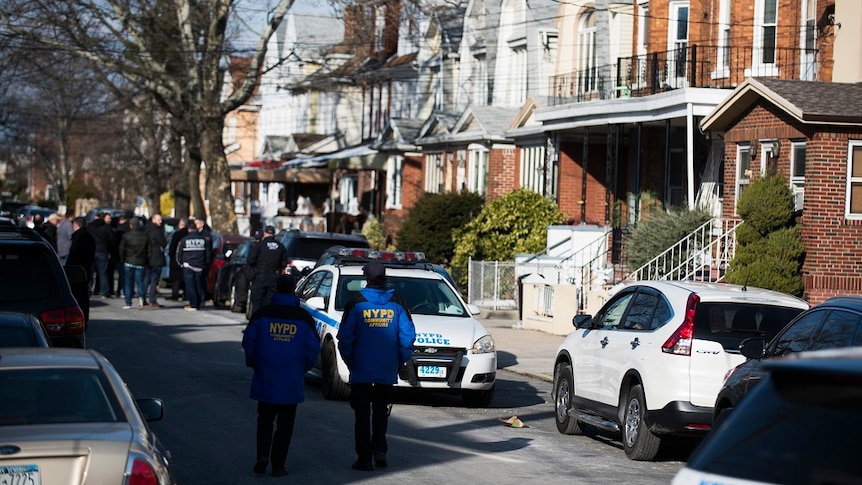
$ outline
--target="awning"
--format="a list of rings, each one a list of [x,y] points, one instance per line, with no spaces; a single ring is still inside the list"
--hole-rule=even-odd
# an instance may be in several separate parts
[[[329,157],[328,168],[333,169],[368,170],[380,170],[385,169],[388,155],[373,149],[368,145],[361,145],[342,150],[334,153]]]
[[[285,169],[231,170],[230,176],[231,181],[274,182],[291,183],[311,183],[328,184],[331,180],[331,170],[327,168],[289,168]]]

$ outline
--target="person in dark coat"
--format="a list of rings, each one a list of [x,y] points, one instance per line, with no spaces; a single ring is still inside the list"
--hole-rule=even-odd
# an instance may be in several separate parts
[[[304,402],[304,374],[314,366],[320,351],[320,342],[313,317],[300,306],[298,297],[294,295],[295,277],[284,275],[278,279],[276,291],[270,304],[256,310],[244,332],[242,341],[246,365],[254,369],[249,397],[257,402],[257,460],[253,468],[254,474],[264,474],[270,461],[272,465],[272,476],[286,476],[285,463],[291,441],[298,403]],[[273,421],[278,425],[273,434]]]
[[[142,222],[136,217],[131,217],[129,221],[129,230],[124,234],[119,247],[119,257],[124,267],[124,295],[125,303],[122,309],[132,309],[132,297],[134,293],[134,287],[136,287],[140,306],[143,307],[146,303],[144,279],[145,269],[149,256],[149,246],[147,238],[140,226]]]
[[[102,298],[109,298],[111,295],[110,283],[112,280],[109,275],[110,253],[111,245],[113,241],[113,228],[111,224],[111,215],[108,213],[101,213],[87,227],[96,243],[96,259],[95,263],[97,276],[98,288],[92,287],[92,294],[98,293]]]
[[[188,224],[189,234],[180,241],[177,251],[177,259],[183,270],[185,289],[189,302],[184,310],[195,311],[203,307],[206,296],[204,282],[212,252],[212,245],[197,229],[192,221]]]
[[[88,280],[88,287],[92,286],[93,272],[95,261],[95,241],[90,233],[86,228],[86,219],[83,217],[76,217],[72,222],[73,233],[70,238],[70,245],[68,255],[64,264],[66,266],[80,266],[85,270]],[[80,296],[76,295],[79,305],[85,311],[85,319],[88,320],[89,314],[89,301],[79,301],[84,295]]]
[[[119,255],[119,247],[124,234],[129,230],[128,216],[123,212],[116,220],[112,222],[114,226],[110,255],[109,270],[110,285],[113,290],[114,286],[114,281],[113,277],[116,272],[116,290],[113,294],[117,296],[123,294],[125,283],[124,265],[122,259]]]
[[[171,293],[170,300],[179,301],[181,291],[185,296],[184,285],[184,278],[182,268],[177,260],[177,252],[180,241],[188,235],[188,230],[186,218],[180,218],[177,224],[177,229],[172,234],[168,252],[169,262],[169,276],[171,287]]]
[[[145,283],[147,304],[151,307],[161,307],[162,305],[157,302],[157,297],[158,287],[161,277],[162,270],[166,264],[166,260],[164,252],[167,241],[162,224],[163,220],[161,214],[153,214],[150,219],[150,224],[146,225],[145,232],[149,245],[149,255],[146,268]]]
[[[275,292],[277,279],[287,264],[288,258],[287,252],[284,246],[274,238],[275,230],[274,226],[266,226],[261,240],[252,245],[248,253],[247,262],[254,274],[252,282],[250,300],[248,304],[252,305],[252,311],[267,305]]]
[[[364,266],[363,271],[368,285],[345,306],[337,335],[339,351],[350,372],[351,397],[350,402],[355,414],[355,450],[358,456],[352,467],[357,470],[373,471],[372,456],[376,467],[383,468],[388,467],[387,456],[388,448],[386,436],[393,386],[397,381],[398,371],[411,358],[415,336],[415,328],[406,304],[392,289],[386,287],[385,267],[378,261],[371,261]]]

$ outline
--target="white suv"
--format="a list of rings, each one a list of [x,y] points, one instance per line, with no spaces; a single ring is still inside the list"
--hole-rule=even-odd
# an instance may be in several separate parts
[[[625,287],[615,294],[595,316],[576,315],[573,320],[576,330],[567,337],[558,350],[554,371],[554,397],[557,428],[563,434],[580,434],[585,424],[622,433],[622,441],[627,456],[634,460],[653,460],[658,450],[663,435],[703,434],[711,428],[713,406],[725,374],[746,359],[739,353],[739,345],[746,337],[761,336],[769,340],[797,315],[809,307],[805,301],[783,293],[751,287],[683,281],[640,281]]]
[[[412,359],[399,374],[398,387],[451,391],[460,393],[465,403],[472,406],[487,406],[491,401],[495,385],[497,358],[494,341],[487,329],[472,316],[480,312],[477,306],[466,304],[449,280],[438,272],[435,266],[426,262],[422,253],[381,251],[356,248],[344,248],[332,263],[318,266],[299,283],[296,292],[305,308],[313,315],[321,341],[321,357],[316,370],[322,379],[324,396],[328,399],[345,399],[349,397],[349,372],[337,349],[337,332],[345,306],[366,284],[361,268],[371,259],[378,259],[385,265],[388,284],[407,304],[415,325],[416,337]]]

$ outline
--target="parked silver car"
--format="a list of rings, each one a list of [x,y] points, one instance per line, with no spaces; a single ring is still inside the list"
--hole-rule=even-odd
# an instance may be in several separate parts
[[[84,484],[131,483],[162,485],[173,484],[169,462],[169,455],[146,423],[163,418],[163,402],[154,398],[135,400],[119,374],[104,356],[93,350],[74,349],[4,348],[0,350],[0,472],[0,483]]]

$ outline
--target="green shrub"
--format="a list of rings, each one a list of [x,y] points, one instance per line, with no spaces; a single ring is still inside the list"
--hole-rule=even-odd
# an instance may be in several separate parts
[[[566,219],[554,201],[528,189],[521,189],[510,193],[484,206],[478,216],[460,229],[453,231],[455,246],[453,266],[466,266],[469,259],[487,260],[513,261],[516,253],[538,253],[546,247],[548,226],[562,223]]]
[[[688,210],[656,211],[640,221],[627,239],[626,248],[627,263],[631,270],[636,270],[675,244],[712,218],[710,213],[702,209]],[[661,274],[672,269],[666,268]]]
[[[417,200],[397,235],[399,249],[407,251],[423,251],[429,261],[445,265],[452,261],[455,249],[452,235],[454,230],[464,226],[481,212],[485,200],[481,195],[467,192],[449,192],[440,194],[426,193]]]
[[[362,227],[362,233],[368,241],[370,247],[375,249],[386,250],[391,249],[386,246],[386,233],[384,225],[377,218],[372,215],[371,214]]]
[[[726,280],[730,283],[767,288],[799,296],[803,294],[803,286],[801,270],[804,259],[804,246],[793,218],[792,193],[781,175],[769,175],[756,180],[740,194],[737,207],[743,222],[736,230],[737,245],[735,255],[726,274]]]

